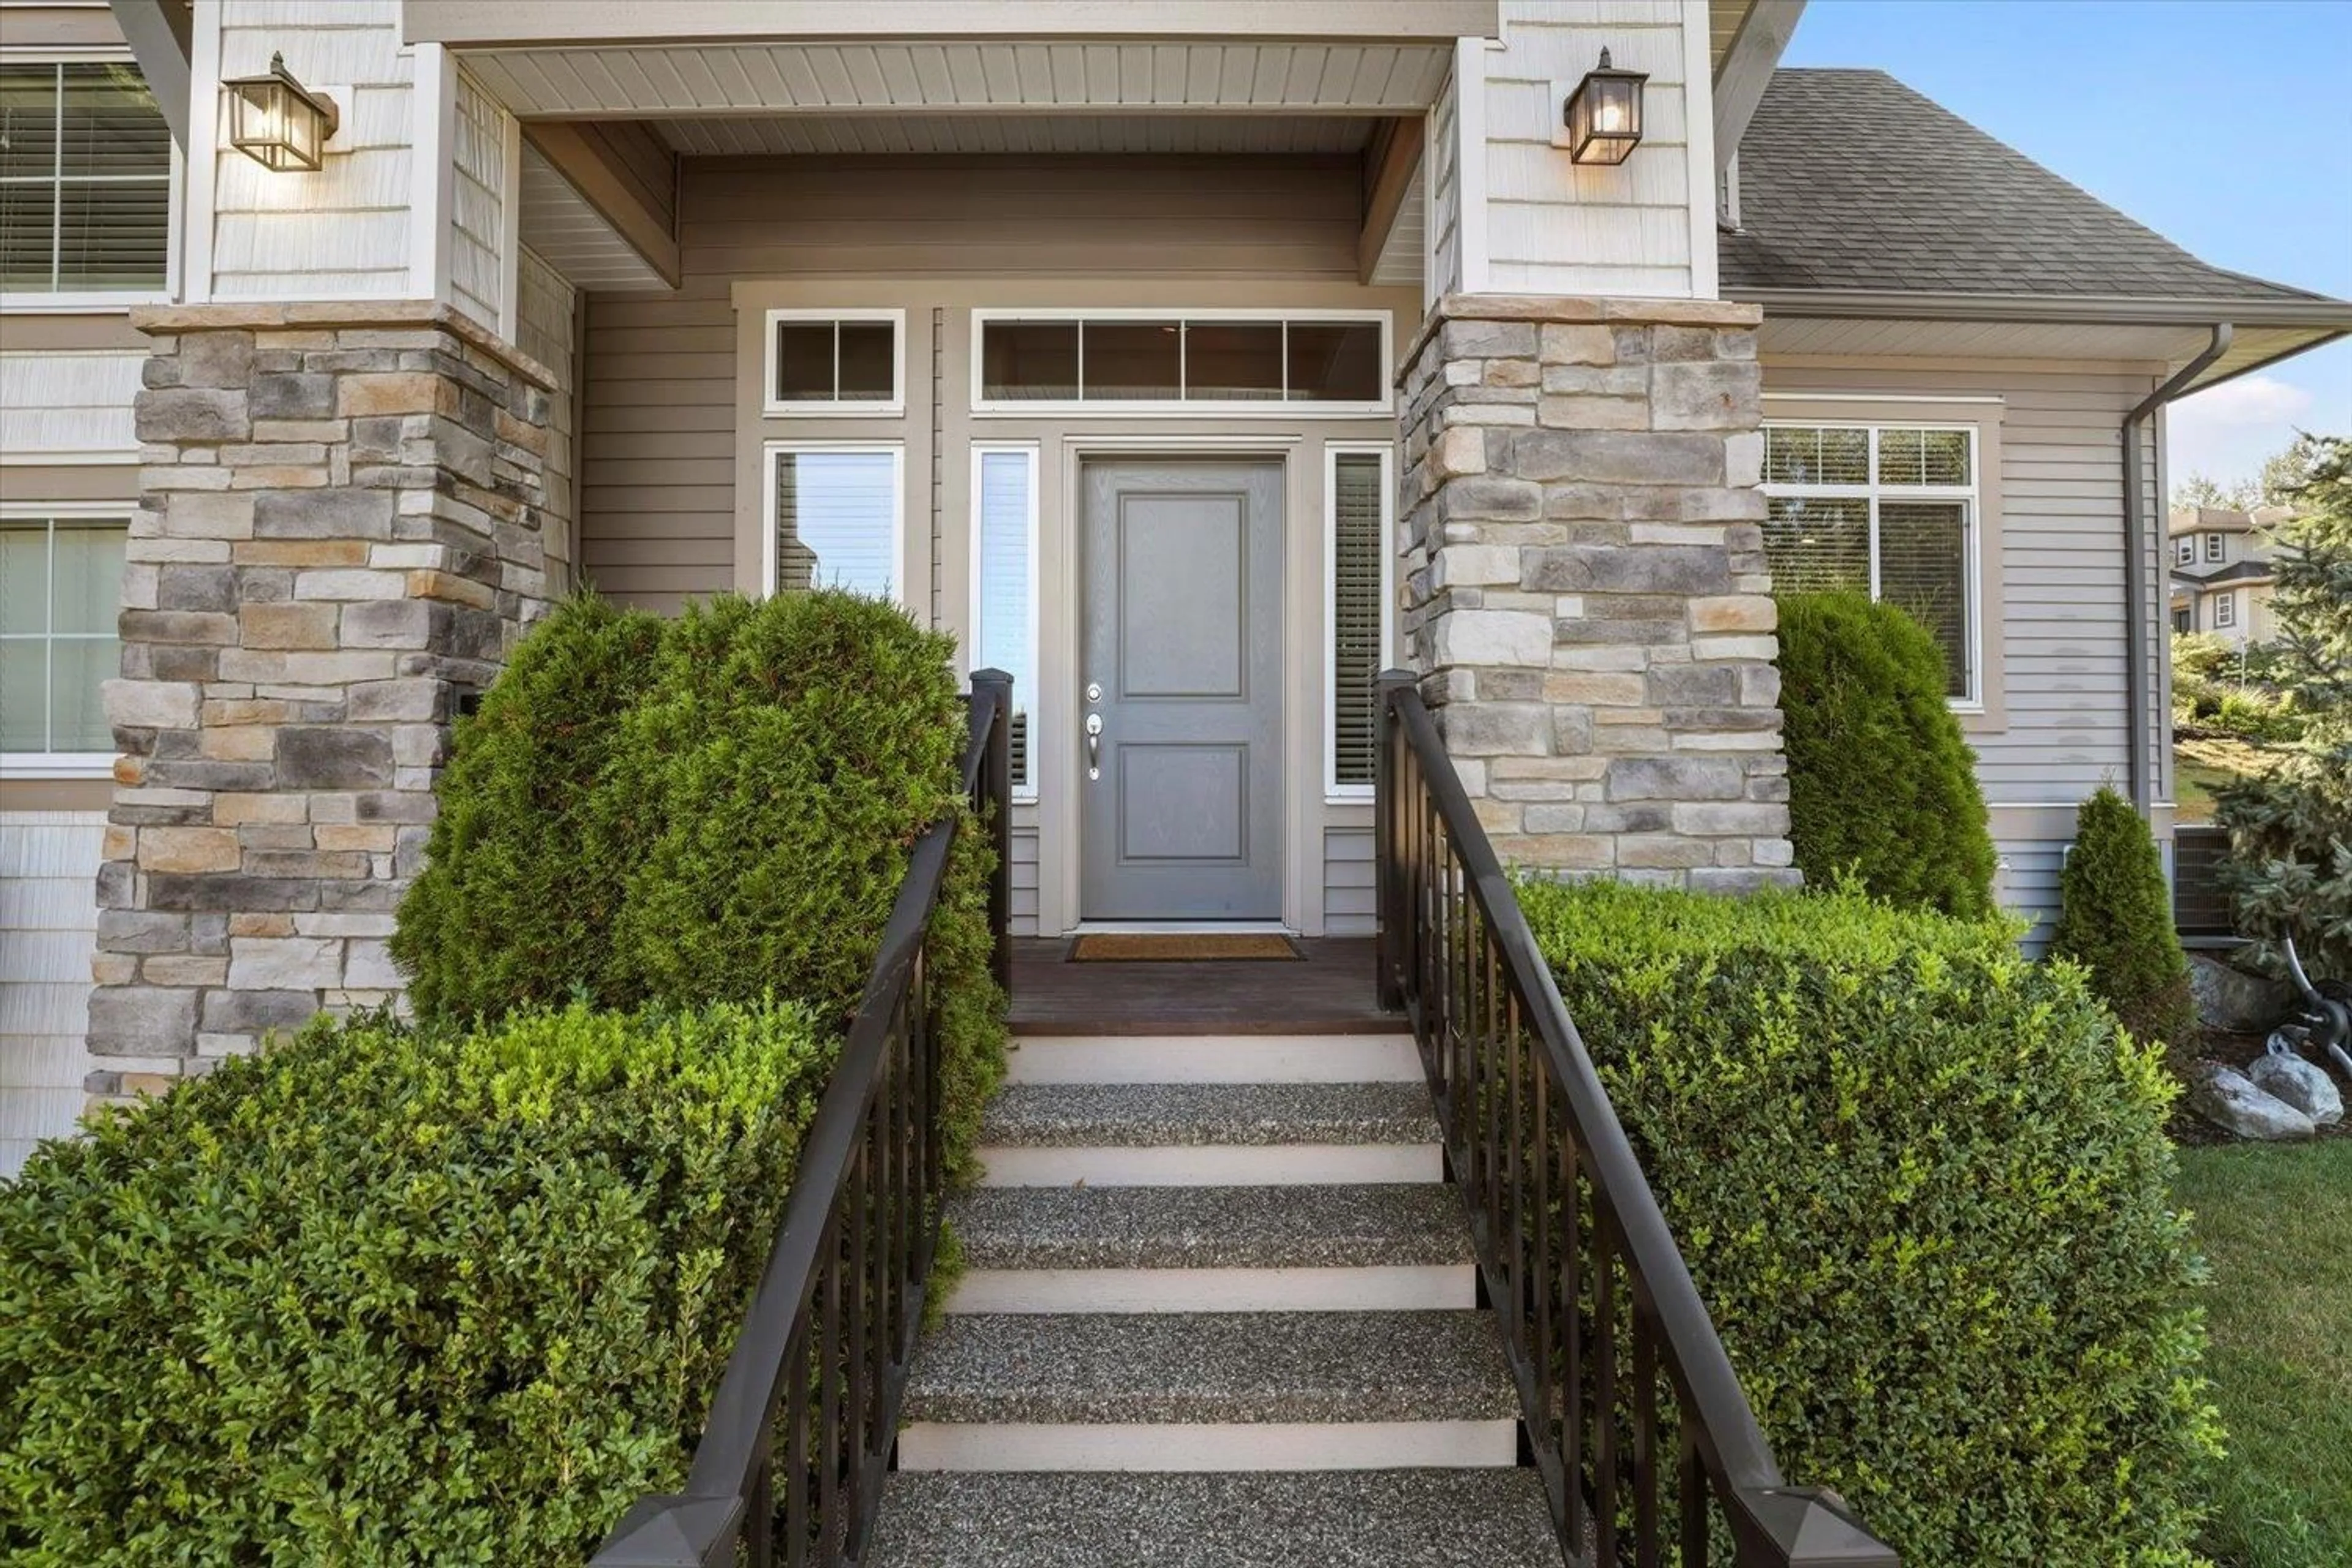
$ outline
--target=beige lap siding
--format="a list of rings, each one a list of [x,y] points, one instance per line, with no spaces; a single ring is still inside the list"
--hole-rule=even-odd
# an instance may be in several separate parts
[[[1999,398],[1980,416],[1998,420],[2000,459],[1987,499],[2000,514],[1983,521],[1999,555],[1997,576],[1986,585],[1981,616],[1991,713],[1965,720],[2004,864],[1999,889],[2005,907],[2045,920],[2057,912],[2056,879],[2075,804],[2105,783],[2126,789],[2128,750],[2120,419],[2158,381],[2153,365],[1984,360],[1909,366],[1898,361],[1766,358],[1766,419],[1823,414],[1819,403],[1792,404],[1786,395],[1884,395],[1899,399]],[[1896,401],[1842,403],[1840,417],[1885,423],[1947,419],[1948,407]],[[2173,786],[2162,722],[2151,725],[2157,800],[2168,803]],[[2156,715],[2164,713],[2162,657],[2151,657],[2145,702]],[[2152,591],[2144,634],[2155,645],[2164,598]],[[2160,569],[2152,540],[2142,552],[2141,570],[2153,584]],[[2158,837],[2170,838],[2169,808],[2157,812]]]

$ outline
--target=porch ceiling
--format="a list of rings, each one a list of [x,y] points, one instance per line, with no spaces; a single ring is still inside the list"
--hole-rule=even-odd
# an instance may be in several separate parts
[[[671,285],[527,139],[522,151],[520,238],[528,247],[579,289],[603,290],[667,290]]]
[[[488,92],[525,118],[638,118],[667,121],[724,116],[1043,113],[1097,115],[1327,114],[1368,117],[1420,113],[1433,103],[1450,67],[1448,42],[938,40],[878,39],[855,42],[692,43],[481,48],[464,52],[464,62]]]
[[[1339,154],[1361,153],[1378,122],[1373,117],[1339,114],[1252,115],[1248,114],[992,114],[739,116],[656,120],[652,127],[676,153],[692,155],[792,154],[1029,154],[1037,153],[1281,154]]]

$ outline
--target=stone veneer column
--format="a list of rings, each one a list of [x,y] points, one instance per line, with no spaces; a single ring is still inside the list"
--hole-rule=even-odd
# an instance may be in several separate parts
[[[1470,296],[1441,300],[1409,359],[1404,378],[1402,514],[1409,658],[1500,857],[1522,866],[1730,891],[1799,881],[1789,841],[1773,611],[1761,538],[1759,393],[1755,308],[1724,302]]]
[[[434,805],[430,790],[459,693],[487,684],[520,628],[543,608],[550,592],[539,524],[551,374],[444,305],[389,303],[169,307],[133,313],[154,344],[135,412],[144,468],[123,583],[121,678],[106,693],[121,757],[102,871],[89,1048],[120,1063],[91,1075],[94,1096],[163,1087],[320,1011],[383,1003],[401,984],[385,953],[394,907],[420,858]]]

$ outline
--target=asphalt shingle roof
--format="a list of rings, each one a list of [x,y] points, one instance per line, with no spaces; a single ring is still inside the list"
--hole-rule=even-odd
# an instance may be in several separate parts
[[[1769,84],[1739,147],[1741,232],[1721,236],[1721,273],[1725,289],[1803,289],[2158,299],[2314,300],[2326,298],[2209,265],[1879,70],[1782,68]]]

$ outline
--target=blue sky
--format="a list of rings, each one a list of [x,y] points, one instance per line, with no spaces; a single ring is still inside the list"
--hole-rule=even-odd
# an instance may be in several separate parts
[[[2214,265],[2343,298],[2352,298],[2352,0],[1811,0],[1783,64],[1880,68]],[[2175,405],[2170,416],[2172,477],[2200,471],[2225,482],[2252,474],[2299,427],[2352,436],[2352,340],[2346,340]]]

